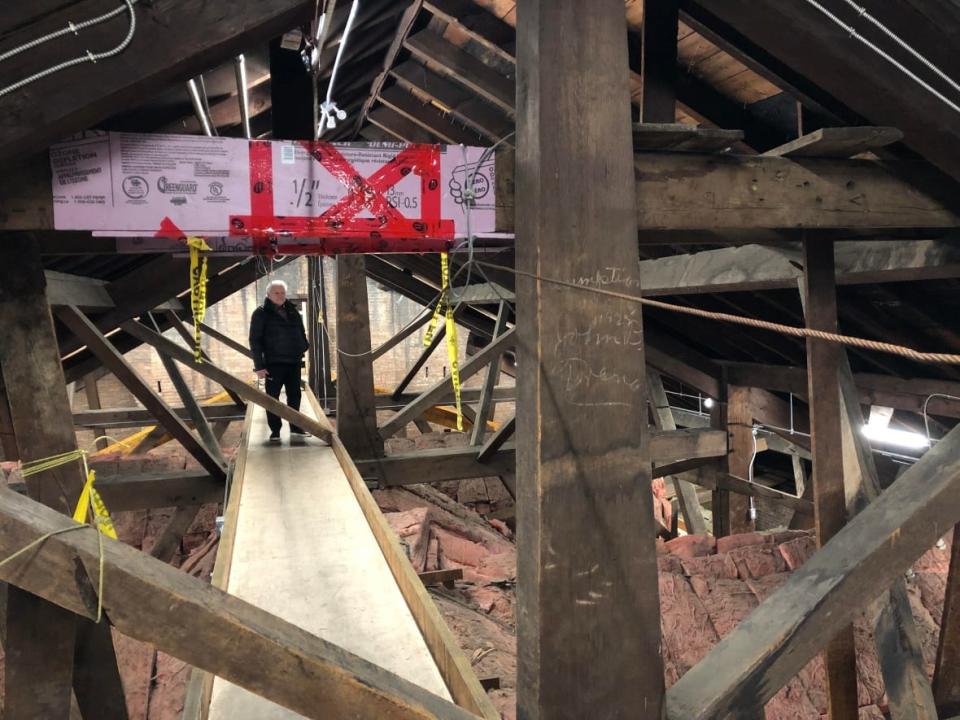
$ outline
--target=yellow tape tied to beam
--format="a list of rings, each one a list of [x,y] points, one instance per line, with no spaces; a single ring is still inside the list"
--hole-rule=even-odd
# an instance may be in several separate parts
[[[86,523],[88,510],[92,506],[94,513],[94,524],[101,533],[113,539],[118,539],[112,520],[106,507],[94,486],[95,478],[95,470],[88,470],[87,479],[82,490],[73,518],[77,523]]]
[[[451,380],[454,391],[457,416],[457,430],[463,433],[463,419],[461,403],[461,388],[458,359],[458,346],[456,325],[454,319],[453,309],[449,301],[449,266],[447,253],[441,253],[441,278],[442,284],[441,293],[424,337],[424,345],[428,345],[432,342],[440,314],[445,311],[445,327],[447,343],[448,358],[451,370]]]
[[[196,363],[202,363],[201,337],[201,330],[200,326],[204,318],[206,309],[207,277],[208,262],[205,253],[211,249],[201,237],[188,237],[187,242],[190,252],[190,291],[195,343],[194,353]]]

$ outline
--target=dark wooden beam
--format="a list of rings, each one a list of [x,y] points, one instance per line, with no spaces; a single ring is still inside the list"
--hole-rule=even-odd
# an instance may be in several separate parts
[[[423,102],[399,85],[382,90],[378,98],[380,102],[408,120],[421,127],[442,143],[454,145],[462,144],[472,146],[485,144],[479,135],[451,121],[450,117],[431,104]]]
[[[743,41],[748,42],[796,74],[807,88],[814,87],[826,97],[826,104],[841,105],[839,112],[864,118],[866,122],[849,123],[896,127],[904,132],[904,144],[956,179],[960,177],[960,151],[948,127],[956,111],[904,73],[881,61],[873,50],[852,38],[846,26],[851,25],[862,31],[867,27],[852,8],[834,8],[843,25],[837,25],[812,5],[805,3],[781,3],[771,0],[755,3],[750,0],[697,0],[683,3],[707,25],[722,29],[724,25],[735,32],[741,48],[758,57]],[[886,3],[870,5],[869,11],[914,47],[923,47],[925,56],[942,68],[951,68],[955,60],[947,49],[960,28],[957,18],[942,12],[942,6],[933,0],[893,0]],[[847,72],[837,73],[839,67],[847,68]]]
[[[163,313],[172,328],[177,331],[187,344],[188,348],[194,346],[197,341],[193,334],[188,330],[185,324],[176,313],[171,310],[168,310]],[[226,391],[233,401],[238,411],[242,413],[244,408],[244,404],[242,400],[234,391],[227,389]],[[209,362],[211,359],[208,353],[201,348],[200,353],[203,360]],[[196,427],[200,430],[196,419],[191,416]],[[164,365],[170,373],[166,363],[164,361]],[[189,403],[184,401],[185,408]],[[161,361],[166,356],[161,355]],[[174,365],[174,372],[178,372],[175,367]]]
[[[642,95],[639,120],[644,123],[673,123],[676,119],[677,42],[679,13],[677,0],[644,0],[643,7],[642,78]]]
[[[160,424],[212,475],[221,480],[225,480],[225,464],[197,439],[186,425],[171,409],[166,403],[142,378],[137,372],[97,329],[87,317],[74,307],[64,306],[58,310],[58,318],[98,356],[114,375],[157,419]]]
[[[938,715],[924,659],[917,624],[912,612],[904,578],[898,578],[873,606],[867,616],[873,623],[873,635],[892,718],[908,720],[936,720]],[[842,461],[843,480],[847,511],[851,516],[861,511],[880,496],[882,488],[870,445],[862,430],[864,419],[848,359],[841,350],[839,381],[841,403]]]
[[[517,527],[518,549],[518,643],[524,650],[518,658],[518,717],[615,717],[626,713],[641,720],[661,718],[664,688],[655,553],[642,318],[636,304],[587,293],[576,293],[521,275],[517,282],[518,410]],[[634,207],[630,95],[623,1],[603,0],[591,3],[589,15],[577,0],[530,0],[517,5],[517,218],[517,269],[526,274],[567,279],[593,277],[601,268],[616,267],[634,281],[616,289],[639,292],[635,269],[639,259],[635,218],[621,209]],[[615,336],[623,341],[615,346],[582,341],[583,337]],[[635,631],[622,633],[628,623]]]
[[[148,553],[153,557],[164,562],[169,562],[174,559],[179,551],[184,535],[193,523],[201,509],[199,505],[177,507],[173,515],[162,530]]]
[[[430,132],[420,125],[412,121],[407,117],[396,112],[393,108],[382,105],[368,112],[367,118],[369,122],[387,132],[397,140],[408,143],[432,143],[437,141]]]
[[[847,520],[844,486],[844,475],[839,378],[841,347],[833,343],[807,339],[808,385],[813,463],[813,494],[815,506],[815,527],[818,547],[822,547],[839,532]],[[838,332],[833,243],[804,241],[805,295],[805,315],[808,328],[834,333]],[[831,717],[855,720],[858,716],[856,652],[853,629],[852,625],[841,629],[828,643],[824,656]]]
[[[111,621],[120,632],[231,682],[308,718],[375,717],[384,720],[424,720],[435,717],[468,720],[476,716],[351,653],[125,544],[105,541],[102,549],[106,588],[114,588],[109,600]],[[95,579],[102,560],[93,529],[56,534],[30,554],[0,568],[0,578],[80,616],[96,616],[96,601],[90,602],[90,586],[77,583],[73,576],[77,567]],[[48,533],[76,526],[73,521],[8,490],[0,489],[0,521],[6,531],[0,536],[0,553],[4,558]]]
[[[507,137],[513,130],[513,124],[503,113],[493,106],[481,100],[464,87],[434,72],[415,60],[408,60],[392,69],[391,74],[400,86],[408,89],[425,99],[437,102],[445,111],[495,142]]]
[[[452,378],[448,376],[427,390],[422,393],[402,410],[388,420],[380,429],[381,436],[385,439],[390,437],[422,414],[424,410],[434,405],[449,393],[452,388]],[[503,351],[510,349],[515,341],[513,328],[501,335],[466,361],[460,368],[460,376],[461,382],[465,382],[471,377],[485,367],[494,357],[498,358]]]
[[[357,121],[353,131],[354,135],[358,134],[366,119],[370,110],[377,98],[404,43],[416,20],[424,0],[412,0],[398,22],[395,35],[384,57],[382,71],[373,79],[369,93],[358,115]]]
[[[108,623],[78,622],[73,615],[13,586],[8,592],[6,614],[0,623],[6,626],[4,692],[6,718],[69,717],[73,692],[88,717],[101,716],[108,720],[126,720],[126,706]],[[21,462],[28,463],[78,449],[49,306],[45,292],[45,282],[38,246],[24,239],[4,237],[0,245],[0,325],[5,335],[0,347],[0,369],[7,395],[11,424]],[[26,478],[26,489],[31,498],[71,518],[85,481],[81,465],[75,461]],[[74,673],[74,664],[88,652],[102,660],[96,668]]]
[[[405,47],[431,69],[454,80],[470,90],[487,102],[491,103],[512,118],[515,108],[515,92],[514,81],[453,44],[445,40],[431,30],[425,30],[406,38]]]
[[[337,433],[349,453],[355,457],[378,458],[384,455],[383,439],[377,429],[377,415],[374,392],[370,334],[370,325],[364,255],[341,255],[337,260]]]
[[[191,77],[309,19],[314,5],[303,0],[284,0],[266,4],[250,0],[233,3],[180,0],[166,5],[136,5],[137,28],[131,42],[118,58],[103,59],[96,65],[84,63],[38,81],[0,99],[0,113],[11,120],[0,133],[0,159],[7,160],[33,152],[75,132],[92,127],[110,115],[148,99],[175,81]],[[125,13],[109,21],[59,39],[56,56],[62,58],[84,56],[88,48],[112,48],[122,38],[129,21]],[[96,0],[85,0],[47,14],[40,23],[22,26],[5,38],[11,47],[35,38],[47,28],[66,27],[71,19],[96,16],[103,10]],[[24,53],[5,62],[5,77],[22,78],[37,70],[36,54]]]
[[[936,702],[940,711],[946,714],[960,713],[960,523],[953,530],[950,563],[946,585],[944,607],[940,625],[940,634],[933,683],[933,688]]]
[[[427,482],[431,483],[480,477],[493,477],[515,472],[515,452],[512,446],[505,447],[482,461],[478,460],[478,448],[466,447],[431,449],[391,455],[385,458],[356,460],[356,465],[365,478],[375,478],[380,473],[384,487],[399,486]]]
[[[670,477],[671,481],[674,486],[686,527],[687,534],[706,534],[707,530],[701,507],[694,488],[681,477]],[[648,371],[647,375],[651,404],[655,425],[660,430],[672,431],[676,429],[676,424],[666,396],[661,376],[655,372]]]
[[[667,720],[706,720],[725,716],[745,703],[766,703],[816,655],[832,636],[848,625],[866,604],[875,598],[935,543],[945,528],[954,525],[960,516],[960,426],[947,435],[895,481],[882,495],[840,530],[823,548],[791,575],[790,579],[746,618],[667,692]]]
[[[515,63],[515,56],[512,50],[515,43],[514,29],[491,11],[470,0],[425,0],[424,8],[443,21],[456,25],[458,31],[490,53],[508,63]]]
[[[79,411],[73,413],[74,426],[95,428],[100,427],[118,428],[133,427],[142,427],[157,423],[155,419],[148,409],[138,408],[111,408],[95,410]],[[232,403],[219,403],[201,406],[205,417],[212,421],[227,420],[243,420],[243,411]],[[172,411],[185,421],[190,421],[190,415],[185,407],[171,407]]]
[[[501,371],[501,356],[496,356],[491,361],[482,388],[477,410],[477,418],[473,425],[470,440],[471,446],[477,446],[481,444],[486,430],[486,426],[492,404],[494,391]],[[506,330],[510,311],[506,302],[501,302],[499,308],[496,327],[494,331],[494,340]]]
[[[84,384],[84,389],[87,401],[87,405],[88,409],[93,411],[100,410],[101,406],[97,383],[98,381],[96,373],[90,373],[85,377]],[[106,433],[103,426],[94,426],[92,427],[96,441],[99,442],[100,438],[105,438]],[[76,424],[76,419],[74,416],[74,424]]]
[[[802,256],[796,250],[756,245],[745,245],[640,261],[640,270],[644,296],[732,292],[795,288],[803,270]],[[842,285],[887,283],[943,279],[960,277],[960,249],[955,239],[942,240],[874,241],[849,241],[835,243],[836,283]]]
[[[737,386],[727,386],[727,427],[730,450],[727,460],[727,469],[730,475],[749,478],[755,439],[753,435],[754,411],[752,400],[752,394],[748,388]],[[755,529],[755,512],[751,511],[751,503],[747,495],[738,494],[728,497],[725,503],[729,519],[723,524],[728,534],[751,532]]]
[[[325,425],[310,417],[294,410],[210,363],[196,363],[191,352],[175,343],[136,322],[128,321],[121,326],[130,335],[168,354],[182,364],[226,387],[232,389],[245,400],[256,404],[305,430],[322,440],[329,441],[330,431]]]
[[[477,456],[478,461],[485,462],[501,449],[504,443],[514,435],[516,430],[516,416],[514,415],[504,422],[498,430],[490,436],[480,449]]]

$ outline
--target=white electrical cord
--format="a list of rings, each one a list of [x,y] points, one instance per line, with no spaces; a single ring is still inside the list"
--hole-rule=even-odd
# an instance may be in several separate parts
[[[0,62],[20,53],[38,46],[48,41],[72,32],[76,34],[81,30],[103,22],[125,11],[129,11],[130,19],[128,31],[126,36],[121,43],[112,49],[102,53],[97,53],[87,50],[86,54],[63,62],[36,73],[6,87],[0,89],[0,97],[15,91],[38,80],[73,66],[88,62],[95,63],[100,60],[115,56],[124,50],[131,43],[136,27],[136,18],[134,4],[137,0],[124,0],[124,4],[108,13],[77,24],[69,22],[66,28],[36,39],[23,45],[16,47],[0,56]]]
[[[874,43],[858,33],[852,25],[848,25],[836,15],[816,0],[805,0],[844,30],[852,37],[861,42],[890,63],[944,103],[960,114],[960,106],[952,101]],[[910,48],[877,20],[869,16],[870,20],[880,27],[901,45],[908,48],[912,54],[919,58],[927,65],[932,68],[942,77],[946,77],[938,68]],[[866,11],[848,0],[844,1],[858,9],[861,15],[866,15]],[[956,83],[948,78],[949,83],[956,87]]]
[[[320,106],[320,120],[317,128],[316,137],[322,135],[324,129],[333,130],[336,126],[336,121],[346,119],[346,112],[338,107],[332,99],[332,95],[338,71],[357,12],[359,5],[359,0],[353,0],[337,53],[328,86],[325,100]]]
[[[928,442],[932,444],[935,440],[930,435],[928,412],[928,405],[931,399],[935,397],[939,397],[952,400],[960,400],[960,397],[942,393],[932,393],[925,400],[922,409],[922,413],[924,421],[925,431]]]

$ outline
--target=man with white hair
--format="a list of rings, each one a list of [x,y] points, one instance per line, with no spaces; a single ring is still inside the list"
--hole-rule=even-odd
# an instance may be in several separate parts
[[[264,303],[253,312],[250,326],[249,345],[253,355],[255,373],[261,378],[265,378],[266,393],[278,400],[281,389],[285,388],[287,403],[291,408],[299,410],[301,400],[300,373],[303,356],[309,346],[301,316],[295,305],[286,298],[287,284],[280,280],[273,280],[268,286]],[[267,417],[270,433],[269,442],[280,443],[281,417],[268,412]],[[291,436],[301,436],[307,433],[291,423],[290,430]]]

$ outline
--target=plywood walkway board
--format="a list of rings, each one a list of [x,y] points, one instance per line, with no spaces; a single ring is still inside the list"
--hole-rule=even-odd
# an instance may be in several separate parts
[[[451,697],[364,516],[332,448],[313,438],[291,446],[285,433],[281,446],[265,444],[268,432],[264,410],[257,408],[252,419],[227,591],[403,677],[448,701]],[[298,714],[274,704],[218,677],[214,682],[208,720],[264,720],[300,718]],[[312,414],[312,408],[304,402],[304,410]]]

